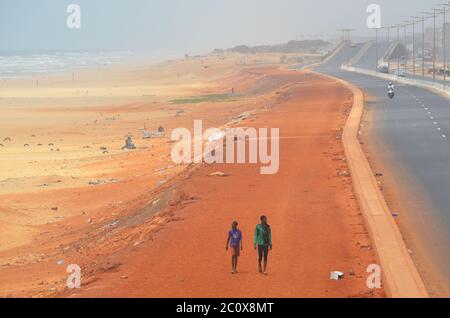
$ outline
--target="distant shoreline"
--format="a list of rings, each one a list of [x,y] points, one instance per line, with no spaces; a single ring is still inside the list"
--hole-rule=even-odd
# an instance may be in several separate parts
[[[150,51],[81,51],[58,51],[0,51],[0,80],[31,78],[37,77],[42,75],[55,74],[88,70],[101,67],[119,65],[124,65],[143,62],[148,63],[160,63],[170,59],[181,58],[182,54],[174,53]]]

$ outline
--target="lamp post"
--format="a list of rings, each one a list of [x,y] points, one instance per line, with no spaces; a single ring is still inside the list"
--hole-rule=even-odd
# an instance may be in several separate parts
[[[397,78],[399,78],[400,74],[400,55],[398,51],[397,53]],[[400,26],[402,25],[398,24],[396,25],[397,29],[397,39],[398,45],[400,42]]]
[[[387,29],[388,41],[388,47],[390,47],[390,31],[392,27],[393,26],[387,26],[386,29]],[[391,52],[388,53],[390,53],[388,57],[388,72],[390,72],[391,57]]]
[[[446,90],[447,82],[447,63],[446,44],[446,19],[447,7],[450,6],[450,2],[445,4],[441,4],[443,7],[442,14],[443,12],[443,28],[442,32],[443,42],[443,63],[444,75],[443,73],[444,78],[444,82],[443,86],[444,90]]]
[[[420,17],[415,16],[411,18],[417,19],[422,22],[422,78],[425,78],[425,16],[423,15]]]
[[[376,37],[375,35],[376,41],[376,55],[375,68],[375,72],[378,73],[378,58],[379,60],[378,54],[379,56],[378,49],[378,28],[375,28],[375,33]]]
[[[404,40],[406,52],[405,57],[405,66],[404,64],[405,78],[407,75],[408,59],[408,55],[407,38],[407,27],[409,22],[403,21],[404,25],[403,24],[404,32]]]
[[[414,20],[412,20],[412,39],[413,61],[413,74],[414,78],[416,74],[416,58],[415,35],[415,25],[416,21]]]
[[[438,9],[432,9],[433,25],[433,82],[437,81],[436,80],[436,17]]]

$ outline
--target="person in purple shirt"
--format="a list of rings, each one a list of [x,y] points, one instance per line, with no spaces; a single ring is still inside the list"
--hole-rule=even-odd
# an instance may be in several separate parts
[[[226,246],[226,248],[227,252],[230,245],[232,256],[232,269],[231,274],[237,273],[237,269],[238,257],[240,256],[240,252],[243,248],[242,241],[242,235],[241,231],[237,228],[239,222],[233,221],[231,230],[229,230],[228,235]]]

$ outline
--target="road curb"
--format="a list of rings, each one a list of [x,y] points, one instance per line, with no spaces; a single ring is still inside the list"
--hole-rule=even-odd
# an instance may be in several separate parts
[[[407,249],[397,225],[394,220],[383,196],[358,139],[358,134],[364,108],[364,96],[362,91],[357,87],[341,79],[319,73],[316,73],[341,83],[353,92],[353,106],[345,126],[342,138],[345,153],[352,178],[354,191],[356,196],[373,244],[382,271],[383,283],[387,296],[394,298],[429,298],[428,292]]]

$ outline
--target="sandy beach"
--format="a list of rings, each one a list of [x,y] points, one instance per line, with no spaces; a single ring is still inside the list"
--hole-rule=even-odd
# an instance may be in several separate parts
[[[369,291],[366,286],[366,266],[376,261],[348,176],[340,138],[351,102],[351,93],[339,84],[308,73],[286,70],[277,54],[250,55],[226,54],[175,60],[153,65],[125,65],[44,76],[28,79],[5,80],[0,83],[0,296],[17,297],[263,297],[384,297],[383,290]],[[177,165],[172,162],[170,132],[177,127],[192,129],[194,119],[202,119],[205,127],[223,127],[237,118],[246,118],[237,123],[246,127],[280,127],[282,142],[279,174],[269,177],[260,175],[258,167],[250,165]],[[261,212],[267,214],[276,234],[270,276],[260,278],[255,271],[255,253],[251,248],[251,234]],[[232,219],[238,219],[246,236],[246,248],[240,264],[242,274],[231,277],[228,270],[229,256],[224,250],[227,229]],[[70,292],[66,287],[66,267],[70,264],[79,264],[82,269],[82,289]],[[142,139],[142,130],[155,131],[162,126],[166,133],[164,138]],[[329,271],[344,270],[347,278],[337,282],[329,280]],[[126,136],[132,136],[136,150],[122,150]],[[229,177],[208,177],[216,171],[224,172]],[[240,285],[238,291],[231,286],[237,279]]]

